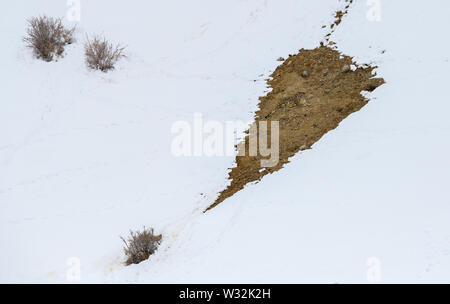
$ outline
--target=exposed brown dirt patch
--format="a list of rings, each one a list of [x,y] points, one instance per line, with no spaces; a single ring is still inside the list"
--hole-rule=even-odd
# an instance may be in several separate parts
[[[302,150],[308,149],[326,133],[336,128],[340,122],[350,114],[359,110],[369,101],[360,94],[363,90],[372,91],[385,82],[382,78],[375,78],[373,71],[375,67],[366,65],[358,66],[353,62],[351,57],[343,55],[330,47],[324,45],[312,50],[301,50],[297,55],[291,56],[273,72],[267,84],[274,89],[265,96],[260,98],[259,109],[255,115],[255,122],[267,121],[270,127],[270,121],[279,121],[279,161],[276,166],[262,170],[260,160],[266,158],[260,155],[254,156],[248,156],[249,136],[245,137],[246,156],[236,156],[236,165],[229,174],[231,184],[223,191],[219,195],[217,199],[206,211],[214,207],[243,188],[248,183],[260,180],[264,176],[279,170],[288,162],[290,157]]]

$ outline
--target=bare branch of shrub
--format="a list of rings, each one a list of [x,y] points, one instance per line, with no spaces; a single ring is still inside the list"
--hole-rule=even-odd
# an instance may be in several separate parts
[[[56,57],[62,56],[65,45],[73,43],[73,34],[75,30],[75,27],[69,29],[64,27],[60,18],[56,18],[44,16],[34,17],[27,20],[28,24],[27,34],[23,39],[26,43],[28,47],[32,48],[37,58],[50,62]]]
[[[84,47],[85,49],[86,63],[89,68],[96,70],[100,70],[103,72],[107,72],[108,70],[112,70],[119,59],[126,56],[123,53],[125,47],[121,47],[120,45],[114,45],[108,41],[104,38],[98,36],[90,40],[87,36],[87,40]]]
[[[150,255],[154,253],[158,247],[162,239],[162,235],[155,235],[153,228],[145,229],[147,228],[143,227],[143,231],[136,231],[134,232],[130,230],[130,235],[126,241],[122,236],[121,238],[125,245],[124,252],[127,257],[125,263],[127,266],[133,264],[137,264],[143,261],[148,259]]]

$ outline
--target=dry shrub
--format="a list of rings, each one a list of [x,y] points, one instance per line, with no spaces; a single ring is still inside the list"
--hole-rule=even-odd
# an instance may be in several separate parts
[[[127,266],[133,264],[138,264],[143,261],[148,259],[150,255],[154,253],[158,247],[162,239],[162,235],[155,235],[153,228],[146,229],[144,226],[143,231],[138,231],[134,232],[130,230],[130,235],[126,241],[122,236],[121,238],[125,245],[124,250],[125,254],[127,257],[125,263]]]
[[[88,37],[85,45],[85,49],[86,63],[89,68],[97,70],[101,70],[103,72],[113,69],[116,63],[120,58],[125,57],[123,53],[125,47],[121,47],[120,45],[114,45],[109,42],[104,38],[98,37],[94,37],[91,41]]]
[[[64,27],[60,18],[55,18],[44,16],[33,17],[28,20],[28,25],[27,34],[24,40],[27,44],[28,47],[32,48],[37,58],[50,62],[56,57],[59,57],[63,54],[65,45],[73,43],[73,35],[75,28],[68,29]]]

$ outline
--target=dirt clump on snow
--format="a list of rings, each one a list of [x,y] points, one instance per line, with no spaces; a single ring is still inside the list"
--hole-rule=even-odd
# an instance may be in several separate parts
[[[366,65],[358,66],[351,57],[343,55],[333,48],[323,45],[311,50],[302,50],[296,55],[290,56],[274,71],[268,84],[273,90],[265,96],[260,98],[259,109],[255,114],[255,121],[257,126],[261,121],[267,121],[269,132],[267,141],[270,145],[270,129],[271,121],[279,121],[279,161],[274,167],[261,167],[261,160],[267,159],[258,152],[256,156],[249,156],[249,135],[245,139],[245,155],[236,157],[236,167],[232,168],[229,174],[230,185],[220,193],[216,201],[204,211],[214,207],[243,188],[246,184],[260,180],[264,176],[279,170],[288,162],[290,157],[303,150],[308,149],[324,135],[329,131],[335,129],[343,119],[365,106],[370,101],[361,95],[362,91],[372,91],[384,83],[383,78],[376,78],[373,70],[377,67]]]

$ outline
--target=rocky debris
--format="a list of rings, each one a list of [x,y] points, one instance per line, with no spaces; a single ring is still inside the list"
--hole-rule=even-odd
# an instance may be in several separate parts
[[[282,57],[280,57],[276,60],[279,61],[281,61],[279,62],[286,60]]]
[[[215,201],[205,211],[210,210],[245,187],[246,184],[259,181],[263,176],[282,169],[289,159],[299,151],[309,149],[329,131],[335,129],[344,118],[362,108],[368,103],[368,99],[360,93],[363,89],[372,91],[385,82],[382,78],[374,78],[374,66],[366,65],[360,65],[356,71],[352,71],[350,65],[354,64],[351,57],[342,54],[330,47],[322,46],[312,50],[303,50],[296,55],[291,57],[277,68],[268,84],[273,89],[267,95],[260,98],[259,109],[255,114],[255,122],[259,123],[268,119],[279,122],[279,155],[278,163],[261,172],[263,166],[261,161],[267,158],[260,155],[252,156],[247,153],[243,156],[236,157],[236,165],[229,173],[230,184],[221,192]],[[249,147],[249,138],[248,134],[243,141],[244,147]],[[325,68],[329,69],[327,78],[323,76],[322,72]],[[303,77],[309,74],[308,81]],[[345,78],[341,71],[346,72]]]
[[[347,73],[352,70],[351,69],[350,65],[344,65],[341,70],[343,74],[344,73]]]
[[[303,78],[307,78],[309,75],[309,74],[306,70],[302,72],[301,75]]]

